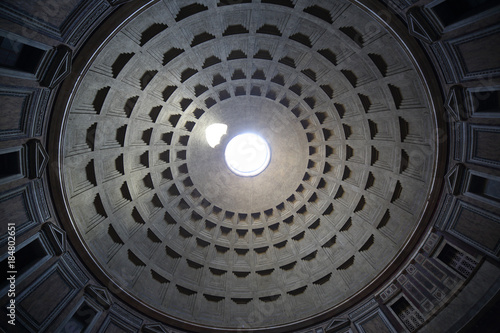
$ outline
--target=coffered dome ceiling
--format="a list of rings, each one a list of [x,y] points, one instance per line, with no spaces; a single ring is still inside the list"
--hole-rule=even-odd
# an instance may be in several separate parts
[[[62,186],[71,221],[83,246],[105,276],[117,283],[138,307],[193,327],[262,328],[285,326],[336,310],[370,288],[380,274],[387,273],[419,228],[434,184],[437,160],[436,123],[431,94],[421,70],[401,38],[358,3],[346,1],[264,0],[252,3],[244,1],[209,1],[187,5],[182,1],[164,1],[139,10],[105,41],[88,63],[74,89],[67,108],[61,140]],[[270,145],[271,157],[268,167],[254,177],[241,177],[229,170],[223,155],[229,139],[246,132],[258,134]],[[207,141],[207,128],[217,123],[228,127],[216,146]],[[258,307],[269,308],[269,317],[253,311]]]

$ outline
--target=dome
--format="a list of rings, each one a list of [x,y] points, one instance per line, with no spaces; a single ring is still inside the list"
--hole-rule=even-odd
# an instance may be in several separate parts
[[[393,33],[384,22],[376,22],[366,8],[346,1],[332,1],[322,6],[299,3],[287,9],[270,2],[210,7],[199,3],[179,8],[160,2],[138,11],[105,40],[87,64],[83,75],[76,83],[67,108],[61,142],[63,193],[75,228],[86,249],[102,270],[133,298],[162,315],[202,327],[251,328],[283,327],[335,309],[365,290],[394,263],[407,244],[426,225],[422,220],[435,181],[438,156],[437,121],[432,93],[420,64],[408,52],[404,37]],[[246,135],[260,137],[263,156],[259,165],[229,160],[228,152],[252,158],[257,150],[234,143]],[[206,140],[209,127],[221,130],[214,147]],[[272,306],[272,315],[254,316],[257,307]]]
[[[393,0],[71,0],[55,5],[46,1],[24,2],[5,0],[0,6],[0,215],[5,220],[0,236],[1,260],[8,268],[9,279],[0,284],[8,331],[33,332],[134,332],[155,333],[222,332],[376,333],[385,332],[490,332],[498,328],[500,281],[500,151],[495,147],[500,137],[500,64],[498,60],[500,7],[494,0],[477,2]]]

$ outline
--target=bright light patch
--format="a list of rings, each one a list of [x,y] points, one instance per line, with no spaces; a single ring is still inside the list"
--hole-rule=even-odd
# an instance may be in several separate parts
[[[262,172],[268,165],[270,161],[271,154],[269,146],[263,138],[253,133],[246,133],[236,136],[230,140],[226,147],[225,154],[225,159],[229,169],[237,175],[247,177],[254,176]]]
[[[205,131],[206,133],[206,138],[207,142],[210,146],[210,147],[214,148],[219,144],[220,144],[221,139],[226,133],[227,135],[227,130],[228,126],[224,124],[217,123],[211,125],[207,127]]]

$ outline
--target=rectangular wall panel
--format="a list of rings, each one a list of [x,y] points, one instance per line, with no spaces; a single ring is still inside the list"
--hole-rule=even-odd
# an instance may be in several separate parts
[[[392,326],[389,321],[380,309],[377,309],[377,311],[371,313],[361,319],[355,323],[356,328],[362,333],[395,333],[396,331]]]
[[[467,131],[467,136],[469,141],[467,147],[467,162],[491,167],[500,168],[500,149],[498,149],[498,142],[500,142],[500,127],[468,124]]]
[[[7,240],[7,229],[8,223],[15,223],[16,229],[16,236],[20,236],[24,232],[39,223],[37,219],[36,214],[33,208],[34,207],[30,193],[29,186],[23,186],[23,187],[15,189],[6,193],[0,194],[0,215],[3,221],[0,224],[0,246],[3,246]]]
[[[491,77],[500,75],[500,57],[491,55],[498,54],[498,46],[500,42],[500,26],[495,26],[482,30],[478,32],[474,32],[457,38],[445,41],[450,54],[455,60],[456,65],[461,81],[469,80],[487,76]]]
[[[3,103],[0,112],[0,119],[2,119],[0,126],[0,140],[8,140],[33,136],[40,136],[46,113],[46,106],[50,92],[46,89],[41,89],[12,86],[0,86],[0,97]]]
[[[56,264],[51,267],[47,271],[28,287],[22,291],[16,299],[18,318],[20,322],[36,331],[42,331],[48,326],[59,313],[73,298],[83,286],[82,281],[73,275],[71,269],[64,260],[59,260]]]
[[[500,218],[480,208],[461,201],[457,201],[454,210],[451,220],[446,229],[459,238],[485,253],[494,256],[498,256],[500,252]]]

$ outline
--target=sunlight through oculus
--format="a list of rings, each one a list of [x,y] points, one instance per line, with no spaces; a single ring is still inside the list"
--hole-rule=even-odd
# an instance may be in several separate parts
[[[239,176],[248,177],[257,175],[266,169],[270,161],[271,154],[269,146],[263,138],[253,133],[245,133],[236,136],[230,140],[225,149],[225,159],[228,166],[231,171]]]

